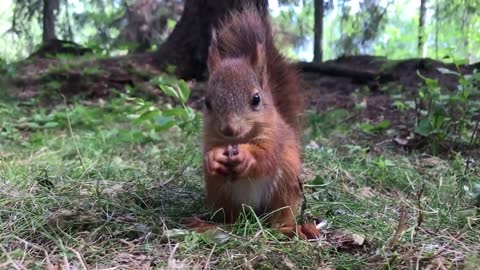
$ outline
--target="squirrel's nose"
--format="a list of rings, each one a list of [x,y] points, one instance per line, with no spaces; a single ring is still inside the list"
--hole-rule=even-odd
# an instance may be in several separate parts
[[[238,133],[236,129],[234,129],[231,125],[227,125],[223,127],[222,127],[221,131],[224,136],[231,137],[237,135],[237,133]]]

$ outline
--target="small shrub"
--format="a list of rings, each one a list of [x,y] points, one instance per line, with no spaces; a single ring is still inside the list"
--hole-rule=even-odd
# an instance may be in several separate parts
[[[418,73],[419,76],[425,81],[425,85],[419,89],[417,108],[416,106],[417,115],[415,133],[427,138],[431,141],[432,153],[437,156],[440,150],[440,146],[446,141],[450,141],[454,143],[461,142],[473,145],[480,144],[478,133],[478,123],[480,119],[480,102],[478,99],[480,92],[478,88],[480,81],[480,72],[475,71],[472,75],[463,75],[457,72],[442,68],[439,68],[440,73],[458,76],[458,86],[456,90],[450,91],[441,87],[438,80],[427,78]]]
[[[133,103],[133,114],[129,115],[134,119],[135,123],[142,125],[150,130],[150,134],[154,139],[158,139],[158,132],[163,132],[175,126],[190,135],[197,133],[200,127],[200,122],[201,118],[198,112],[194,111],[187,103],[190,96],[190,90],[186,82],[182,80],[178,80],[173,77],[159,77],[154,80],[166,95],[174,98],[174,100],[180,104],[175,106],[168,104],[162,109],[158,108],[152,103],[141,98],[124,96],[125,98]]]
[[[317,138],[320,136],[326,136],[331,132],[336,129],[343,129],[346,125],[345,123],[349,116],[349,112],[344,109],[335,109],[319,114],[315,112],[311,112],[307,115],[307,119],[309,128],[309,136],[313,138]]]

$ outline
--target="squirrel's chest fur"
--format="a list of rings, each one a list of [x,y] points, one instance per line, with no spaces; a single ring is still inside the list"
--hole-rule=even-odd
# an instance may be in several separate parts
[[[231,199],[232,203],[238,207],[242,207],[242,204],[247,205],[251,207],[257,211],[262,211],[268,208],[271,204],[272,197],[277,190],[280,179],[281,174],[281,170],[277,170],[279,171],[274,175],[260,179],[239,179],[233,182],[229,182],[227,188],[230,192]]]

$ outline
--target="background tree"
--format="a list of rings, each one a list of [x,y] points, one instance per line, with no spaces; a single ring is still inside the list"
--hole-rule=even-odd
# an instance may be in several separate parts
[[[388,10],[391,6],[393,2],[389,0],[385,5],[381,5],[381,0],[366,0],[359,3],[359,10],[353,13],[351,5],[348,5],[349,1],[342,1],[339,3],[341,11],[340,24],[340,37],[337,42],[337,50],[341,50],[343,54],[355,55],[360,53],[364,54],[371,49],[376,39],[384,28],[387,22],[387,18]]]
[[[206,67],[206,60],[208,53],[208,47],[210,40],[212,27],[217,26],[220,20],[229,12],[243,7],[246,1],[238,0],[226,0],[222,1],[210,0],[186,0],[183,13],[181,18],[166,41],[160,46],[156,54],[156,60],[159,65],[165,67],[169,65],[174,65],[179,76],[183,78],[203,78]],[[268,0],[261,0],[259,1],[252,1],[261,14],[267,15],[268,9]]]
[[[425,57],[426,55],[425,40],[425,24],[427,7],[426,6],[427,0],[421,0],[420,3],[420,7],[418,29],[418,55],[421,57]]]
[[[123,3],[125,9],[124,16],[119,18],[116,27],[120,28],[120,33],[115,41],[116,46],[126,44],[133,47],[133,51],[138,52],[144,52],[152,48],[153,45],[161,43],[165,39],[168,34],[166,31],[169,25],[167,24],[174,18],[176,18],[178,13],[181,13],[182,9],[178,9],[178,1],[170,0],[136,0],[132,2],[128,1]],[[124,24],[123,29],[121,24]]]
[[[420,31],[424,32],[423,42],[425,48],[432,47],[436,50],[424,51],[426,57],[441,58],[448,56],[457,61],[462,60],[473,62],[480,60],[480,35],[474,30],[478,28],[480,17],[475,11],[479,9],[479,0],[440,0],[425,2],[426,14],[423,28],[419,29],[420,13],[411,13],[408,9],[415,0],[388,1],[370,0],[354,1],[350,0],[324,1],[324,30],[322,40],[322,60],[330,60],[342,55],[368,54],[386,56],[393,58],[406,58],[418,56],[419,35],[411,35]],[[47,1],[58,3],[58,8],[53,10],[54,20],[53,31],[47,31],[53,27],[43,27],[44,0],[14,0],[13,5],[4,12],[8,16],[0,16],[0,25],[8,19],[11,25],[10,29],[0,40],[0,55],[10,61],[24,58],[36,50],[43,41],[43,34],[55,33],[58,39],[74,41],[92,49],[97,53],[104,55],[114,55],[155,50],[163,45],[183,12],[184,0],[79,0],[75,1],[59,0]],[[270,12],[280,48],[287,56],[296,59],[311,61],[315,53],[315,0],[278,0],[279,7],[272,6]],[[219,6],[227,5],[222,2]]]
[[[57,39],[55,31],[56,15],[58,11],[59,7],[59,0],[43,0],[43,10],[42,14],[43,24],[43,43],[46,43],[52,40]]]
[[[321,62],[323,57],[323,30],[324,8],[324,1],[322,0],[314,0],[314,8],[315,12],[314,21],[314,54],[313,61],[317,63]]]

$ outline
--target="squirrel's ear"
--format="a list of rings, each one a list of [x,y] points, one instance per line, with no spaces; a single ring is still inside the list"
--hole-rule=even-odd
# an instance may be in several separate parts
[[[265,47],[264,43],[257,43],[256,48],[256,49],[252,54],[250,57],[250,62],[253,68],[257,74],[262,84],[266,78],[266,70],[267,68]]]
[[[209,72],[211,73],[219,63],[220,61],[220,57],[218,49],[218,44],[217,39],[216,32],[214,28],[212,28],[211,37],[211,41],[209,46],[207,63]]]

